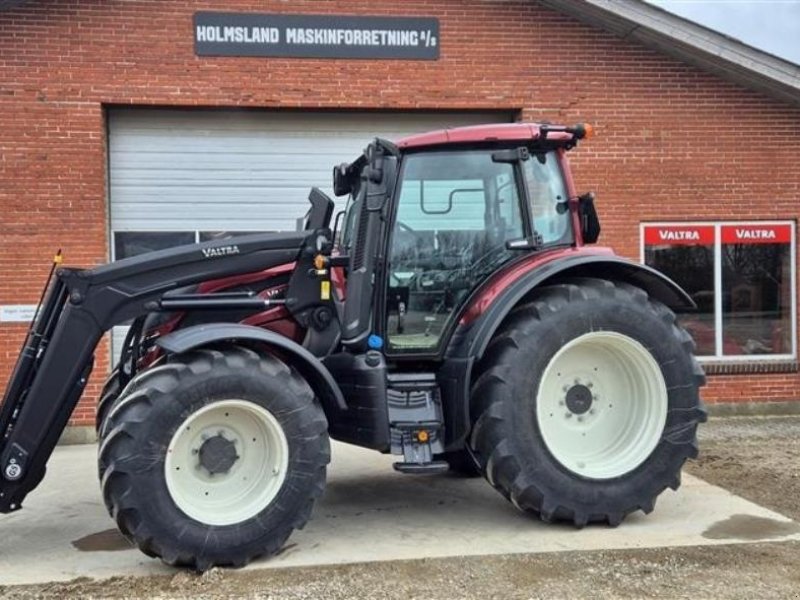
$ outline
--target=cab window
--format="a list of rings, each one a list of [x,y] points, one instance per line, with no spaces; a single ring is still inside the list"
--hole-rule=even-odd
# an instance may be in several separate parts
[[[403,164],[389,255],[386,331],[389,351],[394,353],[435,351],[445,328],[472,291],[503,263],[515,256],[506,247],[506,241],[524,237],[518,189],[512,164],[493,162],[491,151],[471,151],[427,153],[407,156]]]

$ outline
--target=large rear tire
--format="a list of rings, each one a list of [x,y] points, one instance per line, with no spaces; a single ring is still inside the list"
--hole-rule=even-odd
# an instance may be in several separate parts
[[[315,501],[323,492],[330,451],[326,418],[310,387],[293,369],[277,359],[242,347],[228,346],[218,350],[202,349],[172,358],[165,364],[138,374],[107,415],[101,434],[99,465],[104,501],[122,533],[148,555],[162,558],[168,564],[186,566],[203,571],[215,565],[241,567],[256,557],[278,553],[294,528],[302,528],[309,518]]]
[[[528,303],[514,310],[498,331],[478,368],[479,375],[471,390],[471,410],[474,421],[469,444],[488,481],[521,510],[538,514],[544,521],[567,520],[578,526],[601,520],[615,526],[632,511],[652,512],[657,496],[668,487],[677,489],[684,460],[697,455],[696,428],[707,417],[698,394],[705,376],[693,356],[694,343],[688,333],[678,326],[673,312],[642,290],[627,284],[598,279],[582,278],[536,290]]]

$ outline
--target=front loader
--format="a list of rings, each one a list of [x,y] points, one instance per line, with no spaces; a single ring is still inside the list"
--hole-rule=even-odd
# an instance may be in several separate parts
[[[650,512],[663,489],[679,487],[682,463],[697,454],[696,427],[706,418],[698,392],[705,379],[693,355],[693,341],[676,320],[675,311],[693,310],[692,298],[665,276],[595,245],[601,229],[591,194],[577,195],[565,154],[592,131],[585,125],[510,124],[436,131],[391,142],[376,138],[354,162],[334,168],[334,193],[349,198],[345,212],[332,224],[334,202],[314,188],[303,231],[249,235],[155,252],[87,270],[57,267],[12,373],[0,412],[0,512],[16,511],[44,476],[46,463],[86,384],[100,337],[114,325],[131,324],[120,360],[107,383],[98,407],[99,472],[105,505],[123,533],[148,555],[200,570],[216,565],[242,566],[255,557],[277,553],[293,530],[304,526],[324,488],[330,438],[399,456],[394,468],[401,473],[434,474],[449,470],[480,474],[519,509],[548,521],[620,523],[631,511]]]

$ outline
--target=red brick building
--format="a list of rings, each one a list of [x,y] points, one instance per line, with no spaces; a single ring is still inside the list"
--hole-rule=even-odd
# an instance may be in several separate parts
[[[683,318],[697,339],[710,378],[703,394],[708,403],[786,402],[800,397],[797,351],[796,221],[800,214],[800,68],[635,0],[413,0],[408,2],[314,1],[29,0],[0,2],[0,377],[7,380],[54,251],[62,247],[68,265],[89,266],[156,247],[196,241],[220,232],[289,228],[305,210],[304,197],[310,185],[328,186],[330,165],[350,159],[375,134],[395,136],[422,129],[484,121],[529,120],[593,123],[598,135],[571,154],[579,189],[596,191],[603,225],[602,241],[624,255],[662,268],[686,287],[698,302],[700,313]],[[438,26],[429,40],[399,40],[397,46],[417,44],[425,56],[384,57],[385,39],[352,40],[367,55],[311,57],[296,49],[283,56],[216,56],[195,45],[226,35],[224,28],[200,31],[194,20],[200,11],[261,15],[302,15],[341,16],[416,17]],[[94,398],[110,363],[111,345],[98,348],[94,378],[73,417],[73,425],[91,425]],[[242,37],[231,30],[232,54],[261,53],[240,48],[269,44],[270,29],[246,29]],[[298,164],[300,151],[313,156]]]

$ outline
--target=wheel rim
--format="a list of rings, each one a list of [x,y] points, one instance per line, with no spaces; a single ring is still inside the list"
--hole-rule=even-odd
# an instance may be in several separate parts
[[[206,406],[189,416],[174,433],[168,448],[165,464],[165,477],[168,490],[177,507],[191,518],[209,525],[230,525],[244,521],[259,514],[274,500],[287,476],[289,455],[288,441],[282,427],[273,414],[264,408],[248,401],[233,399],[217,401]]]
[[[583,477],[594,479],[609,479],[627,474],[643,463],[659,443],[666,421],[668,400],[666,384],[658,364],[650,352],[636,340],[617,332],[590,332],[574,339],[557,352],[544,371],[536,397],[537,419],[540,432],[550,453],[563,467]]]

